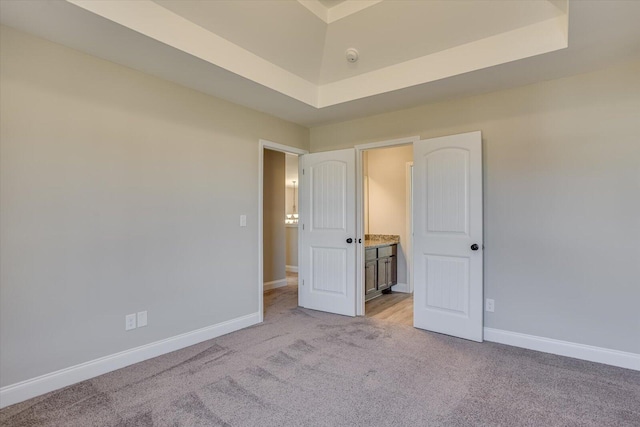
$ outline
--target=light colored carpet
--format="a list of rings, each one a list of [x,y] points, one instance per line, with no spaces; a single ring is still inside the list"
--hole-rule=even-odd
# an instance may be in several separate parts
[[[295,287],[289,286],[272,293],[265,323],[107,374],[0,411],[1,426],[378,426],[640,426],[640,372],[633,371],[490,343],[479,344],[375,319],[342,317],[294,307]]]

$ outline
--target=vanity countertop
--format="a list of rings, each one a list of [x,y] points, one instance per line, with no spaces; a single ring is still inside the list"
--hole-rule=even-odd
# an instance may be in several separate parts
[[[398,235],[384,235],[366,234],[364,244],[366,249],[372,248],[376,248],[395,244],[399,244],[399,240],[400,240]]]

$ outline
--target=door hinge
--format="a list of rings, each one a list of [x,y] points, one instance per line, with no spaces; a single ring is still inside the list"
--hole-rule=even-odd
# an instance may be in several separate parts
[[[304,278],[302,281],[302,286],[304,286]]]
[[[305,228],[305,227],[303,222],[302,227],[303,232]]]
[[[302,169],[303,175],[305,175],[305,169],[304,168]]]

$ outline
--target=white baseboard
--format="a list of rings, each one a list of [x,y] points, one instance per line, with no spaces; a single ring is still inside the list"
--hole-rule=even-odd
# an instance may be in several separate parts
[[[264,282],[263,286],[263,290],[265,291],[277,288],[286,286],[287,282],[286,277],[285,279],[277,280],[276,281]]]
[[[298,272],[298,266],[286,265],[286,271],[289,272]]]
[[[0,388],[0,408],[8,406],[100,375],[177,350],[242,329],[260,322],[259,312],[251,314],[189,332],[83,363]]]
[[[409,286],[408,284],[404,283],[397,283],[397,284],[392,286],[392,290],[395,292],[406,293],[410,293]]]
[[[553,339],[491,328],[484,328],[484,340],[489,341],[559,355],[625,368],[640,371],[640,354],[632,353]]]

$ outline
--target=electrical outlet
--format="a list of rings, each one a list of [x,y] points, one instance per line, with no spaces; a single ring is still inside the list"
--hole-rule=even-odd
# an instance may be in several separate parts
[[[136,328],[136,313],[132,314],[126,315],[125,320],[125,329],[126,331],[131,330]]]
[[[247,216],[245,215],[240,215],[240,226],[242,227],[246,227],[247,225]]]
[[[488,312],[494,312],[495,308],[495,303],[494,299],[491,299],[487,298],[486,301],[485,310]]]
[[[137,327],[143,327],[147,326],[147,312],[146,310],[137,313]]]

